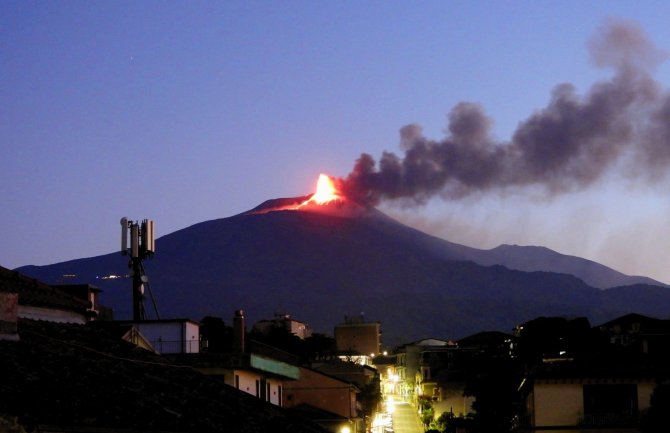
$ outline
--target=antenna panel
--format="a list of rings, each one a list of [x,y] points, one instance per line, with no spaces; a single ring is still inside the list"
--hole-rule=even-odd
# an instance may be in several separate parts
[[[144,220],[142,223],[142,251],[146,253],[153,253],[155,248],[154,237],[154,221],[150,220]]]
[[[130,229],[131,233],[131,257],[135,258],[139,257],[139,226],[136,224],[132,224]]]
[[[147,251],[152,253],[155,252],[155,238],[154,225],[155,225],[153,220],[147,220]]]
[[[123,255],[127,254],[128,244],[128,220],[125,216],[120,220],[121,228],[121,251]]]

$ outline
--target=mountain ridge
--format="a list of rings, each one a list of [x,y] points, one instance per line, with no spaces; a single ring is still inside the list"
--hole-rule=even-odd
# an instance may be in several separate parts
[[[571,255],[562,254],[543,246],[529,246],[502,244],[489,250],[482,250],[485,254],[475,253],[468,257],[466,257],[482,265],[500,264],[516,270],[529,271],[548,270],[553,272],[566,273],[578,276],[591,286],[603,289],[624,285],[647,284],[666,286],[668,285],[645,276],[627,275],[614,269],[591,260]]]
[[[244,308],[252,321],[270,317],[277,311],[285,311],[311,324],[317,331],[329,333],[347,315],[364,313],[367,319],[381,321],[387,340],[398,342],[431,335],[454,337],[485,330],[509,330],[517,324],[541,315],[584,315],[594,320],[608,320],[626,307],[625,300],[631,290],[623,288],[605,296],[608,291],[590,286],[580,278],[566,273],[515,270],[499,264],[484,266],[464,256],[482,251],[447,241],[404,225],[373,208],[351,212],[334,206],[317,208],[317,213],[307,209],[241,213],[230,217],[200,222],[158,238],[155,258],[144,263],[163,316],[201,318],[209,314],[227,318],[234,309]],[[114,307],[120,317],[130,316],[130,282],[129,278],[101,279],[107,275],[128,274],[127,259],[118,252],[105,255],[37,267],[22,267],[17,270],[55,284],[65,274],[77,274],[70,282],[92,283],[104,290],[103,301]],[[658,306],[670,299],[670,290],[662,287],[648,292],[639,300],[640,313],[670,314]]]

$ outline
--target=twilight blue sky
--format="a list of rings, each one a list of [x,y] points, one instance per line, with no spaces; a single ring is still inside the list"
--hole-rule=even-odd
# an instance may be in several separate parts
[[[670,3],[659,1],[259,1],[7,1],[0,2],[0,177],[3,204],[0,208],[0,265],[11,268],[28,264],[46,264],[114,252],[119,246],[119,218],[155,219],[158,237],[201,221],[239,214],[270,198],[296,196],[311,192],[319,172],[345,177],[362,151],[377,158],[385,151],[400,152],[398,129],[407,124],[420,123],[427,138],[442,139],[449,111],[462,100],[479,104],[495,122],[493,132],[501,141],[508,140],[520,122],[547,105],[554,86],[569,81],[581,95],[613,71],[597,68],[589,57],[588,41],[611,18],[637,23],[656,47],[670,51]],[[625,181],[615,171],[586,190],[549,199],[528,189],[474,195],[459,201],[434,199],[426,206],[405,208],[385,203],[383,209],[400,220],[454,242],[487,249],[502,243],[546,246],[560,252],[589,258],[630,274],[644,274],[670,283],[670,208],[668,183],[644,184]],[[652,74],[663,89],[670,87],[670,61],[664,62]]]

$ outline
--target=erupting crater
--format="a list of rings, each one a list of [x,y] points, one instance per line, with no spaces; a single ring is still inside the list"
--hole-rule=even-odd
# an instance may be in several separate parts
[[[338,178],[334,178],[322,173],[318,178],[315,191],[312,195],[292,198],[282,198],[269,200],[248,212],[248,214],[262,214],[277,211],[297,211],[318,213],[346,217],[358,216],[367,213],[368,208],[346,197],[339,187],[342,181]]]
[[[324,173],[320,174],[317,182],[316,191],[304,204],[313,203],[320,205],[324,205],[334,201],[342,201],[343,197],[336,188],[334,180]]]

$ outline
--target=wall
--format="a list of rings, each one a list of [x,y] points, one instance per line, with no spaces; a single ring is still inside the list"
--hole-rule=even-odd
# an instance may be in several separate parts
[[[196,322],[181,321],[153,321],[139,322],[135,325],[159,353],[199,353],[199,326]]]
[[[15,341],[19,341],[18,330],[18,294],[16,293],[0,292],[0,340]]]
[[[347,383],[306,368],[300,368],[300,379],[296,381],[292,381],[284,383],[283,402],[284,407],[293,407],[304,403],[327,411],[348,418],[356,417],[356,396],[351,386]]]
[[[185,328],[184,336],[185,334],[184,342],[183,353],[199,353],[200,343],[200,334],[199,325],[195,322],[184,322]]]
[[[535,417],[535,427],[566,426],[577,426],[584,411],[584,392],[582,383],[566,384],[550,383],[544,384],[536,382],[533,393]],[[640,413],[649,408],[651,395],[655,387],[655,382],[650,380],[637,383],[638,409]],[[574,429],[552,430],[558,432],[573,432],[578,433],[579,429],[575,427]],[[630,432],[635,429],[622,428],[617,430],[607,430],[612,431]]]
[[[354,324],[344,324],[335,326],[335,338],[338,351],[346,352],[353,351],[363,355],[378,354],[380,349],[380,323],[356,323]]]
[[[23,305],[19,305],[18,310],[18,317],[26,319],[39,320],[61,323],[70,323],[83,324],[87,323],[87,318],[83,315],[75,312],[55,309],[51,308],[45,308]]]
[[[260,375],[256,373],[251,372],[242,370],[235,370],[232,379],[232,383],[227,383],[235,388],[236,385],[234,377],[236,376],[239,377],[239,384],[238,389],[249,394],[256,396],[256,380],[260,380]]]
[[[648,381],[639,383],[637,388],[638,394],[638,408],[640,412],[648,409],[650,405],[651,394],[652,394],[656,385],[655,381]]]
[[[550,426],[574,426],[578,425],[584,407],[582,385],[581,383],[571,384],[560,384],[554,383],[548,384],[536,383],[534,389],[535,421],[535,427]]]
[[[284,391],[282,382],[274,379],[267,379],[267,381],[270,385],[270,393],[268,401],[275,405],[281,406],[283,404],[281,400]]]
[[[465,384],[463,383],[458,384],[454,383],[449,383],[448,386],[443,385],[441,392],[441,400],[433,403],[436,417],[440,415],[444,412],[453,412],[455,416],[464,416],[472,412],[472,404],[475,399],[471,396],[465,396],[463,395]]]
[[[312,332],[310,327],[304,323],[298,321],[292,320],[288,320],[288,325],[290,333],[291,333],[297,336],[301,339],[304,339],[311,336]]]
[[[239,385],[239,390],[256,397],[261,398],[258,394],[257,381],[260,386],[265,386],[265,400],[275,405],[282,406],[282,394],[285,392],[283,388],[283,381],[273,378],[268,378],[258,373],[242,370],[235,370],[224,375],[224,382],[228,385],[235,387]],[[240,384],[236,384],[236,377],[238,378]],[[269,395],[267,392],[267,387],[269,383]]]

